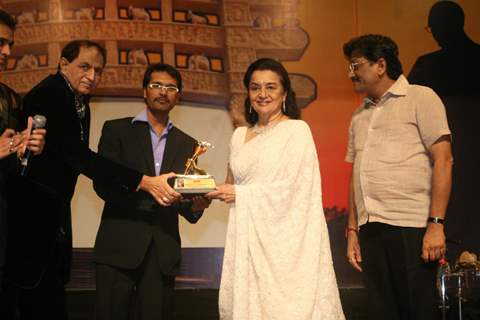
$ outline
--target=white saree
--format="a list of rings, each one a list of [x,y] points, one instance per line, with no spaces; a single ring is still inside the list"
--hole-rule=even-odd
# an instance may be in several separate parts
[[[230,166],[235,182],[236,200],[230,211],[222,273],[219,302],[220,316],[222,320],[344,320],[332,262],[328,232],[323,212],[319,166],[314,142],[308,125],[300,120],[286,120],[245,143],[246,126],[236,129],[232,137],[231,145]]]

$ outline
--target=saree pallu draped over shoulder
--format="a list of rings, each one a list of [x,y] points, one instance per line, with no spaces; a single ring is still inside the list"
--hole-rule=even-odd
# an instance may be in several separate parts
[[[318,159],[313,139],[308,125],[300,120],[286,120],[245,143],[246,126],[236,129],[231,140],[230,166],[235,182],[236,201],[230,210],[220,291],[219,305],[221,320],[339,320],[344,318],[341,306],[332,262],[328,232],[322,206],[321,182]]]

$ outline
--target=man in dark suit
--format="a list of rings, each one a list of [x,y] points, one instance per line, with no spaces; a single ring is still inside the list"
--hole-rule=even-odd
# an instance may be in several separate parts
[[[96,320],[111,320],[128,319],[130,313],[135,312],[135,319],[145,320],[150,319],[163,320],[172,318],[172,303],[174,288],[174,277],[179,268],[180,256],[180,239],[178,225],[178,213],[194,224],[201,217],[203,210],[209,205],[209,201],[200,196],[185,200],[172,188],[169,192],[176,193],[177,201],[168,206],[160,206],[147,193],[128,194],[119,187],[104,181],[96,181],[94,187],[98,195],[106,201],[95,245],[94,258],[96,265],[96,281],[97,297]],[[186,160],[191,157],[196,146],[194,139],[175,127],[169,119],[169,113],[178,101],[181,89],[181,77],[179,72],[170,65],[162,64],[149,65],[144,75],[143,86],[146,109],[135,117],[107,121],[104,125],[98,149],[99,153],[110,159],[149,175],[158,175],[167,179],[174,176],[174,172],[184,172]]]
[[[67,44],[62,51],[57,73],[44,79],[24,97],[24,107],[27,115],[43,114],[47,119],[46,127],[48,134],[45,150],[42,155],[32,159],[27,175],[30,180],[29,185],[16,188],[8,188],[13,191],[8,200],[12,204],[8,219],[9,229],[8,238],[5,281],[11,315],[19,314],[21,319],[66,319],[67,315],[64,286],[69,279],[72,247],[71,213],[70,202],[73,195],[78,175],[81,173],[94,180],[108,181],[131,193],[141,190],[149,192],[162,203],[175,199],[175,195],[171,196],[162,185],[167,183],[159,177],[148,177],[139,172],[117,164],[98,155],[88,148],[90,117],[88,101],[90,93],[99,83],[106,59],[105,50],[95,42],[84,40],[76,40]]]
[[[23,152],[23,146],[28,143],[30,151],[36,154],[43,150],[45,129],[36,129],[33,134],[29,136],[31,129],[31,122],[28,128],[20,134],[19,132],[24,126],[23,110],[20,96],[13,90],[5,84],[0,82],[0,318],[2,318],[3,306],[5,299],[2,294],[2,288],[3,272],[5,261],[6,239],[7,231],[7,214],[6,191],[10,182],[8,180],[20,178],[17,175],[19,167],[19,162],[17,156],[17,152]],[[15,19],[6,12],[0,9],[0,69],[4,70],[13,45],[13,35],[16,24]]]

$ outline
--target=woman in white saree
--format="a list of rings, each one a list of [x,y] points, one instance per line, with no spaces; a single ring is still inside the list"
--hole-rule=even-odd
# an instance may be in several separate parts
[[[231,204],[224,257],[219,300],[220,317],[224,320],[336,320],[344,319],[339,297],[331,256],[329,238],[323,211],[319,165],[313,139],[308,125],[300,119],[300,113],[295,101],[295,95],[291,88],[288,74],[281,64],[271,59],[260,59],[250,65],[243,81],[249,93],[245,103],[246,118],[251,127],[238,127],[232,135],[230,160],[226,183],[207,195],[210,199],[219,199]]]

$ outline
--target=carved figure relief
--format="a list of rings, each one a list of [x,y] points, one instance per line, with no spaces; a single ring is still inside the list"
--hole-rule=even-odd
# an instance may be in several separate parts
[[[20,70],[24,70],[31,69],[38,67],[38,61],[35,55],[31,54],[27,54],[18,60],[16,69]]]
[[[131,19],[136,20],[150,21],[150,16],[146,10],[146,9],[138,7],[134,7],[133,5],[129,5],[128,10],[128,14]]]
[[[36,18],[37,12],[34,8],[34,10],[26,12],[23,12],[16,17],[18,25],[33,24],[36,22]]]
[[[208,19],[205,17],[201,15],[193,13],[190,9],[187,13],[187,20],[193,24],[202,24],[206,25],[208,23]]]
[[[254,27],[262,29],[271,29],[272,27],[272,19],[270,16],[266,15],[262,15],[257,17],[256,17],[253,24],[254,26]]]
[[[75,12],[75,16],[76,20],[93,20],[95,16],[95,8],[93,7],[88,7],[84,8],[81,8],[76,10]]]
[[[210,66],[209,59],[203,54],[197,55],[199,54],[194,54],[189,57],[188,62],[188,68],[191,70],[201,70],[208,71],[210,70]]]
[[[130,50],[128,53],[128,58],[127,58],[129,66],[130,65],[148,65],[148,60],[146,55],[143,49],[133,49],[135,50]]]

